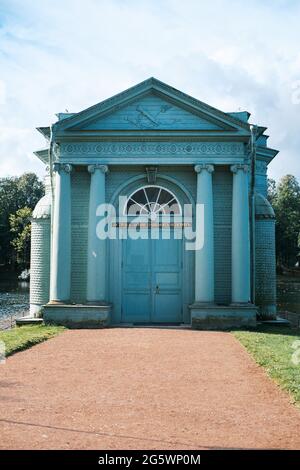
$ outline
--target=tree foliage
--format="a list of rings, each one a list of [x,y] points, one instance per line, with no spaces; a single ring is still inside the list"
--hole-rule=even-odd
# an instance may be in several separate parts
[[[20,259],[15,243],[11,243],[16,237],[16,233],[11,231],[10,220],[11,215],[17,215],[17,211],[25,208],[33,210],[38,201],[44,195],[44,186],[35,173],[26,173],[19,177],[10,177],[0,178],[0,264],[9,265],[14,264],[15,260]],[[29,263],[29,253],[26,251],[26,263]],[[28,233],[28,228],[24,231]],[[26,238],[24,232],[23,236]]]
[[[294,266],[296,262],[299,253],[300,235],[300,186],[296,178],[291,175],[287,175],[282,177],[277,186],[273,180],[269,180],[268,189],[268,197],[275,211],[276,217],[276,243],[277,263],[288,266]]]
[[[27,207],[23,207],[25,208],[18,209],[15,214],[11,214],[9,217],[10,225],[10,230],[13,235],[11,242],[11,244],[15,250],[17,257],[17,263],[23,267],[27,266],[30,258],[31,227],[31,221],[32,209]]]

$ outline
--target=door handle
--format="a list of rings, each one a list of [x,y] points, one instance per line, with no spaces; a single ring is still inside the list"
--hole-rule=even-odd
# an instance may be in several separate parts
[[[155,289],[155,294],[159,294],[159,286],[157,285]]]

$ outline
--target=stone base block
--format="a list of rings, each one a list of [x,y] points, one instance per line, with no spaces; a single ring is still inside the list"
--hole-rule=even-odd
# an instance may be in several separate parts
[[[43,308],[43,318],[45,323],[50,324],[62,325],[71,328],[103,328],[109,326],[110,320],[111,305],[109,304],[94,305],[64,304],[59,304],[46,304]]]
[[[16,325],[19,326],[34,325],[43,324],[43,320],[42,318],[38,318],[31,316],[26,316],[24,317],[23,317],[16,319]]]
[[[30,306],[30,316],[33,317],[37,318],[41,317],[42,313],[43,304],[35,304],[31,303]]]
[[[276,304],[264,304],[258,306],[259,310],[258,309],[259,318],[263,320],[276,320],[277,312]]]
[[[256,325],[257,307],[251,304],[236,304],[228,306],[220,306],[212,304],[207,304],[195,303],[190,305],[191,317],[191,325],[193,329],[212,330],[223,330],[241,327],[255,327]]]

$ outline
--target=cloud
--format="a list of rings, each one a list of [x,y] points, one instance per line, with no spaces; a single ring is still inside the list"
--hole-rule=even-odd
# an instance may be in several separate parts
[[[79,111],[149,77],[154,76],[214,106],[227,111],[246,109],[251,112],[252,122],[269,127],[269,144],[282,151],[270,166],[270,176],[278,178],[284,173],[292,173],[300,178],[300,167],[298,158],[300,105],[292,102],[293,84],[300,79],[299,29],[298,24],[300,5],[297,1],[260,2],[256,0],[247,3],[241,0],[216,0],[212,2],[161,0],[153,2],[146,0],[46,0],[39,2],[32,0],[2,0],[0,18],[0,67],[1,71],[0,92],[1,117],[0,122],[0,174],[17,174],[29,169],[43,174],[43,167],[31,153],[46,144],[34,128],[56,121],[55,113],[65,111]]]

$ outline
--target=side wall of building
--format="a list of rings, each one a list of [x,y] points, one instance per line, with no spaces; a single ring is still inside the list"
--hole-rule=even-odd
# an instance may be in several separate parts
[[[50,231],[51,229],[50,218],[40,218],[38,219],[32,219],[31,228],[31,249],[30,272],[30,314],[33,316],[39,316],[40,314],[41,307],[49,301],[50,277]]]
[[[275,240],[275,214],[270,204],[267,199],[267,170],[266,163],[258,160],[256,166],[256,174],[255,223],[255,302],[259,309],[260,316],[265,319],[276,318],[276,263]]]
[[[275,238],[275,220],[266,218],[267,219],[257,219],[256,222],[256,303],[259,307],[260,315],[265,318],[274,318],[276,315],[276,275]]]
[[[213,192],[214,214],[214,241],[215,277],[215,302],[218,304],[230,304],[231,300],[231,237],[232,215],[232,174],[228,167],[216,167],[213,176]]]
[[[87,266],[88,227],[89,196],[90,180],[90,175],[86,168],[75,167],[71,174],[71,251],[71,301],[78,303],[86,303]]]

